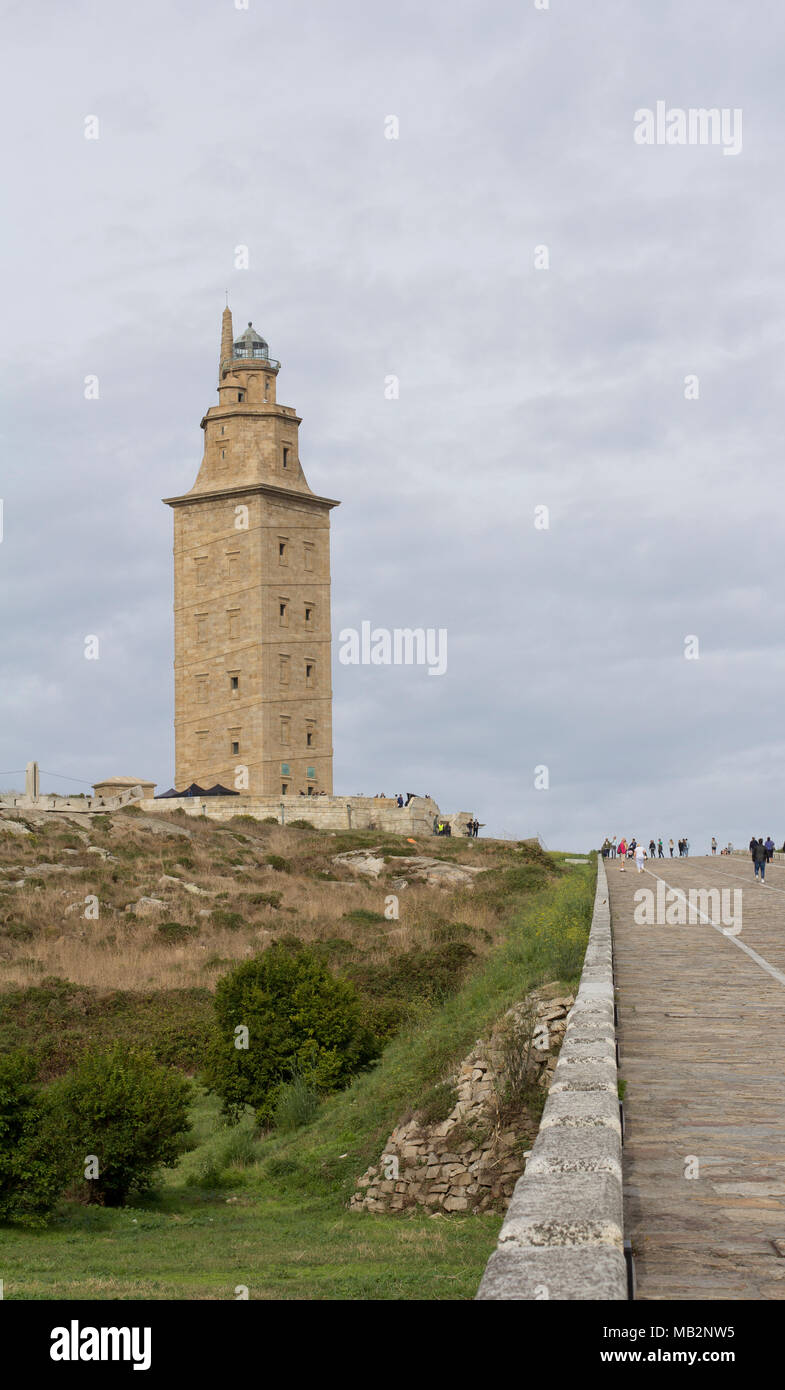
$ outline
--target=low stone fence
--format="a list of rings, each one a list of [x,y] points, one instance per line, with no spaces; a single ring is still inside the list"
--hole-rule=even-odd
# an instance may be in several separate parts
[[[273,818],[281,824],[303,819],[319,830],[376,830],[382,833],[431,836],[435,817],[452,823],[454,834],[464,834],[469,813],[442,814],[437,804],[430,798],[414,797],[408,806],[399,807],[393,798],[305,796],[267,797],[243,793],[237,796],[187,797],[148,799],[138,803],[146,814],[169,814],[180,809],[189,815],[223,822],[243,814],[261,820]]]
[[[591,930],[579,990],[570,1017],[539,1131],[522,1177],[517,1182],[496,1249],[488,1263],[477,1297],[482,1300],[626,1300],[628,1293],[623,1238],[621,1135],[615,1043],[614,998],[610,912],[605,866],[598,855],[596,895]]]
[[[98,813],[116,811],[131,804],[142,804],[143,792],[141,787],[137,786],[114,796],[86,796],[68,797],[45,793],[41,793],[35,798],[20,793],[0,796],[0,812],[17,812],[22,815],[26,812],[58,812],[70,814],[78,813],[94,815]]]

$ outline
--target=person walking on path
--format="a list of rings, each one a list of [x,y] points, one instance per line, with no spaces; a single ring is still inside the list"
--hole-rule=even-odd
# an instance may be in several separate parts
[[[615,835],[611,839],[610,857],[616,859],[616,851],[617,839]]]
[[[711,849],[712,855],[716,855],[717,848],[717,844],[716,837],[713,836],[711,842]]]
[[[761,883],[765,887],[765,870],[767,859],[766,849],[762,839],[760,836],[755,844],[753,855],[753,860],[755,876],[756,880],[759,874]]]
[[[767,854],[767,863],[770,863],[773,857],[774,849],[774,844],[770,836],[768,836],[765,842],[765,847]]]
[[[649,857],[654,859],[656,852],[656,847],[654,839],[652,838],[649,843]]]
[[[755,850],[757,842],[754,836],[750,840],[749,846],[749,850],[753,864],[755,859]]]
[[[674,842],[672,838],[669,841],[669,847],[670,857],[674,857]]]
[[[644,865],[646,858],[646,851],[643,844],[641,843],[636,844],[635,853],[636,868],[639,875],[644,871]]]
[[[660,837],[657,842],[658,854],[658,858],[664,858],[664,851],[662,838]]]
[[[623,836],[618,845],[618,856],[621,862],[619,871],[624,872],[624,862],[627,852],[627,845],[626,840]]]

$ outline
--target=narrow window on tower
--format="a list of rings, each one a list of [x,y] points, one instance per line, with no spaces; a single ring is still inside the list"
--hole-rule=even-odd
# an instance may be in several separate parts
[[[208,695],[208,675],[201,675],[196,677],[197,685],[197,699],[200,704],[207,703]]]
[[[240,744],[239,739],[231,740],[231,751],[232,755],[238,755],[240,751]]]
[[[233,675],[230,678],[230,688],[232,692],[239,692],[239,676]]]
[[[288,550],[286,538],[278,538],[278,552],[279,564],[284,565],[288,564]]]
[[[236,580],[238,576],[239,570],[240,553],[236,551],[231,552],[226,552],[226,565],[227,575],[230,580]]]
[[[282,717],[280,723],[280,731],[281,743],[284,745],[288,745],[290,741],[290,726],[291,720],[287,717]]]
[[[312,605],[305,605],[305,620],[306,624],[312,625],[313,614],[314,610]]]
[[[269,394],[269,377],[265,376],[264,396],[264,400],[268,402]]]
[[[207,640],[207,634],[208,614],[195,614],[196,636],[196,642],[202,642]]]
[[[221,449],[221,460],[225,460],[226,454],[226,453],[225,449]]]
[[[313,687],[315,678],[315,663],[311,662],[306,662],[305,667],[305,681],[306,687],[311,688]]]
[[[283,445],[283,468],[288,469],[289,447]]]
[[[290,656],[282,654],[280,656],[280,684],[288,684],[289,682]]]
[[[305,543],[304,548],[304,567],[306,571],[313,571],[313,558],[314,546],[310,543]]]
[[[288,625],[288,600],[280,599],[279,602],[279,622],[282,627]]]
[[[242,391],[238,391],[238,403],[242,403],[245,397],[245,393]]]
[[[306,728],[306,743],[307,747],[314,747],[316,739],[316,731],[314,723],[309,723]]]
[[[203,585],[207,579],[207,557],[195,557],[196,577],[196,581],[197,585]]]
[[[288,783],[281,783],[281,794],[285,797],[288,793]]]
[[[231,640],[240,636],[240,610],[229,610],[227,613],[227,624],[228,636]]]

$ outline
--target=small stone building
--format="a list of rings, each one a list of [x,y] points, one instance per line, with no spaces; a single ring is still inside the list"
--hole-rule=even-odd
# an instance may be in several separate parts
[[[92,785],[95,797],[112,798],[128,792],[133,788],[137,786],[141,787],[143,796],[147,798],[154,798],[156,783],[147,779],[119,776],[109,778]]]

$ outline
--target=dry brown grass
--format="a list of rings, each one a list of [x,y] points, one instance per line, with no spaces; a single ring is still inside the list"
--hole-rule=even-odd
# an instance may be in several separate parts
[[[356,879],[332,864],[333,854],[364,842],[361,838],[269,826],[174,820],[190,832],[190,838],[158,834],[121,812],[101,829],[86,820],[74,827],[53,816],[34,826],[35,836],[19,837],[0,831],[0,988],[36,985],[47,976],[57,976],[81,985],[138,990],[212,986],[229,962],[241,960],[282,935],[295,935],[308,944],[338,938],[361,950],[364,960],[380,962],[397,953],[432,945],[437,926],[458,921],[496,936],[498,919],[468,890],[452,891],[414,884],[399,892],[400,920],[355,922],[345,916],[358,909],[382,915],[396,865],[390,864],[386,882]],[[506,860],[511,847],[483,842],[480,847],[428,838],[410,846],[403,837],[376,837],[376,843],[400,843],[409,853],[427,853],[491,867]],[[61,865],[77,873],[42,877],[42,886],[11,887],[21,870],[45,863]],[[178,944],[162,941],[155,928],[169,920],[198,928],[198,934]],[[123,909],[142,896],[160,897],[165,905],[157,914],[138,919]],[[68,904],[81,903],[89,893],[99,898],[99,920],[85,919],[82,910],[66,916]],[[239,914],[244,924],[233,931],[199,913],[216,909]],[[159,882],[163,873],[197,885],[210,896],[191,895],[184,888]],[[252,902],[254,895],[280,894],[278,907]],[[279,872],[265,861],[275,855],[289,863],[292,872]],[[113,855],[113,861],[88,852],[85,838]],[[339,882],[325,878],[323,871],[338,875]]]

